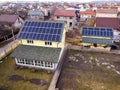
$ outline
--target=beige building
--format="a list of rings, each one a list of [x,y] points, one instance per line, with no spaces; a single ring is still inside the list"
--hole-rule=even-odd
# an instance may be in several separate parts
[[[89,18],[95,17],[96,13],[92,10],[81,11],[79,12],[78,10],[78,14],[80,15],[76,15],[76,10],[75,9],[73,10],[56,10],[53,17],[54,20],[61,20],[65,22],[66,24],[67,30],[73,30],[73,28],[78,27],[79,27],[78,23],[83,23]],[[79,20],[76,19],[79,18]]]
[[[113,18],[117,18],[118,8],[116,7],[98,7],[96,13],[96,17],[104,17]]]

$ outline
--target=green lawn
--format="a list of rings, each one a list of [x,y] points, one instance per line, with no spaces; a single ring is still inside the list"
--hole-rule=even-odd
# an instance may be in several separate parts
[[[37,70],[35,73],[34,69],[26,68],[19,68],[15,69],[15,61],[11,58],[9,57],[2,60],[3,61],[0,65],[0,90],[5,90],[3,89],[8,90],[47,90],[48,86],[49,86],[50,80],[52,76],[52,74],[45,72],[47,71]],[[43,86],[41,85],[36,85],[29,82],[30,79],[34,79],[33,78],[45,80],[47,83],[48,84]],[[8,80],[8,76],[10,76],[11,75],[18,75],[23,77],[24,79],[25,80],[18,81]]]

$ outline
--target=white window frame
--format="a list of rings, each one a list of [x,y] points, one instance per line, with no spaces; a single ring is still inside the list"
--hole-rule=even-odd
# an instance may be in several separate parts
[[[17,63],[21,64],[25,64],[25,63],[24,59],[18,58],[17,59]]]

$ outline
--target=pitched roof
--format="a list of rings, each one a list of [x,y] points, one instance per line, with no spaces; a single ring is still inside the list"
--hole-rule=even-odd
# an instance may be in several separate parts
[[[82,37],[82,42],[87,43],[91,43],[102,44],[113,45],[113,43],[111,39],[107,39],[95,38],[88,38],[84,37],[83,39]]]
[[[95,27],[82,27],[82,42],[85,43],[90,43],[103,44],[112,45],[113,44],[112,40],[113,36],[113,29],[111,28]]]
[[[98,7],[97,12],[98,13],[108,13],[113,14],[117,14],[118,10],[118,8],[116,7]]]
[[[0,15],[0,23],[13,23],[11,24],[15,23],[15,22],[19,16],[17,15]]]
[[[37,40],[50,41],[57,42],[61,42],[64,28],[64,22],[62,21],[46,21],[32,20],[29,20],[25,21],[25,22],[18,35],[18,38],[21,39],[26,39]]]
[[[82,27],[82,36],[92,37],[90,38],[94,37],[93,36],[97,38],[99,38],[100,37],[106,39],[104,38],[108,38],[112,39],[113,37],[113,29],[111,28],[97,27]]]
[[[37,15],[41,16],[44,16],[44,12],[41,10],[30,10],[28,13],[28,15],[39,16]]]
[[[101,17],[97,17],[96,20],[96,27],[108,27],[116,29],[119,29],[119,24],[120,20],[117,18],[109,18]]]
[[[75,16],[75,10],[56,10],[54,14],[54,16],[62,16],[71,17]]]
[[[87,10],[85,11],[81,11],[80,14],[86,14],[93,15],[97,15],[95,14],[97,13],[92,10]]]
[[[54,16],[64,16],[68,17],[73,16],[71,17],[75,16],[75,10],[56,10],[54,14]],[[80,14],[87,14],[92,15],[96,15],[96,13],[92,10],[88,10],[84,11],[80,11]]]
[[[35,46],[23,45],[19,45],[13,52],[11,55],[11,57],[13,57],[25,59],[32,60],[37,60],[49,62],[54,62],[54,63],[58,62],[59,57],[61,50],[60,48],[56,48],[42,47]]]

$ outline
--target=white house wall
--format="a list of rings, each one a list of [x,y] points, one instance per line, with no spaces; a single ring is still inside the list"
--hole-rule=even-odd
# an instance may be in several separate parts
[[[117,16],[117,14],[113,14],[101,13],[96,13],[96,17],[109,17],[107,18],[111,17],[116,18]]]
[[[53,63],[53,67],[52,68],[43,66],[36,66],[34,62],[34,65],[26,64],[24,64],[18,63],[17,58],[15,58],[15,61],[17,65],[28,67],[32,68],[36,68],[49,70],[55,70],[57,66],[57,63]]]
[[[67,22],[66,24],[67,30],[70,29],[74,28],[73,27],[73,18],[74,18],[73,16],[71,20],[70,17],[68,17],[60,16],[58,19],[56,15],[55,20],[61,20]],[[69,23],[72,22],[72,26],[70,28]]]

